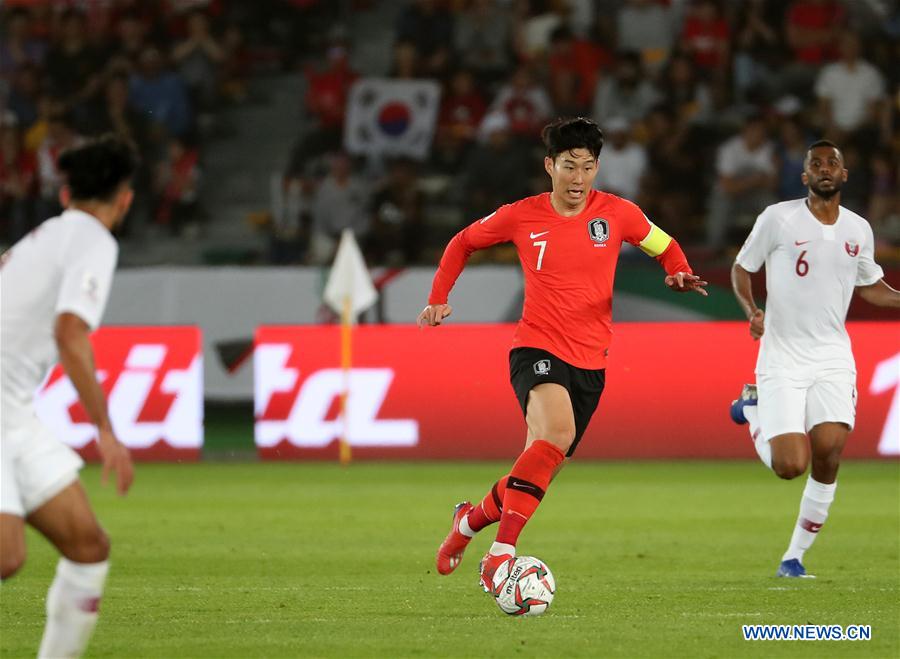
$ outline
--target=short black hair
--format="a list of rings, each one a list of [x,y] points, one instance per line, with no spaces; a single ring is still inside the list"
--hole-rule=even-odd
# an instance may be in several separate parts
[[[829,147],[837,150],[841,157],[842,162],[843,160],[843,152],[838,145],[831,141],[826,139],[821,139],[809,145],[807,149],[805,158],[804,159],[804,163],[808,162],[812,150],[819,147]]]
[[[123,183],[132,179],[138,165],[138,158],[135,150],[129,142],[119,136],[108,134],[66,150],[59,156],[58,168],[64,175],[73,200],[89,200],[110,201]]]
[[[821,147],[830,147],[841,151],[840,147],[836,144],[829,140],[823,139],[815,142],[809,145],[807,152],[809,152],[816,148]]]
[[[599,126],[592,120],[582,117],[560,118],[545,126],[542,131],[542,140],[547,149],[547,156],[554,160],[559,154],[583,147],[588,150],[594,158],[598,158],[603,145],[603,133]]]

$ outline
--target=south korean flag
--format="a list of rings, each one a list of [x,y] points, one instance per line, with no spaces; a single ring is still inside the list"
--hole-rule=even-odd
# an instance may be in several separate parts
[[[365,78],[356,82],[351,89],[348,101],[348,111],[344,127],[344,146],[352,154],[381,157],[405,156],[420,160],[427,159],[432,143],[440,99],[440,84],[430,80],[397,80],[378,78]]]

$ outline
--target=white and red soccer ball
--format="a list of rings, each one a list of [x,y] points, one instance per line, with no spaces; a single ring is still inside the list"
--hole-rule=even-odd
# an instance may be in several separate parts
[[[544,613],[549,607],[553,599],[556,588],[555,580],[550,570],[544,562],[532,556],[519,556],[501,565],[494,574],[492,586],[492,593],[499,608],[506,614],[516,616],[535,616]]]

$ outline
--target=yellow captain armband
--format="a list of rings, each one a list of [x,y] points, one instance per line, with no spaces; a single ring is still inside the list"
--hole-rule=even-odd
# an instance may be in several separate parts
[[[639,243],[638,247],[644,252],[652,257],[656,257],[663,253],[668,247],[672,241],[672,237],[650,221],[650,230],[646,237]]]

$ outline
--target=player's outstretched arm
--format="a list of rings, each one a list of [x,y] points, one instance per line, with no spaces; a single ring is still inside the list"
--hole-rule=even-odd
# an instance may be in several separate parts
[[[647,219],[637,206],[632,206],[633,212],[630,217],[634,233],[631,239],[625,238],[645,253],[657,260],[666,272],[665,283],[670,289],[676,292],[688,292],[695,291],[704,296],[709,295],[704,287],[709,284],[698,276],[694,275],[685,255],[678,242],[664,231]],[[642,236],[639,240],[636,236]]]
[[[856,289],[861,297],[868,302],[876,306],[900,308],[900,291],[894,289],[882,279],[868,286],[860,286]]]
[[[133,468],[129,452],[115,437],[110,421],[105,397],[95,375],[93,353],[89,338],[90,329],[87,323],[75,313],[63,312],[58,315],[55,323],[54,334],[62,366],[72,382],[89,417],[98,429],[98,443],[103,463],[103,482],[105,483],[110,470],[116,472],[117,492],[122,495],[126,494],[133,481]]]
[[[753,340],[757,340],[764,334],[764,311],[756,306],[753,296],[751,278],[750,273],[735,262],[731,271],[731,281],[735,296],[745,315],[750,322],[749,330]]]

